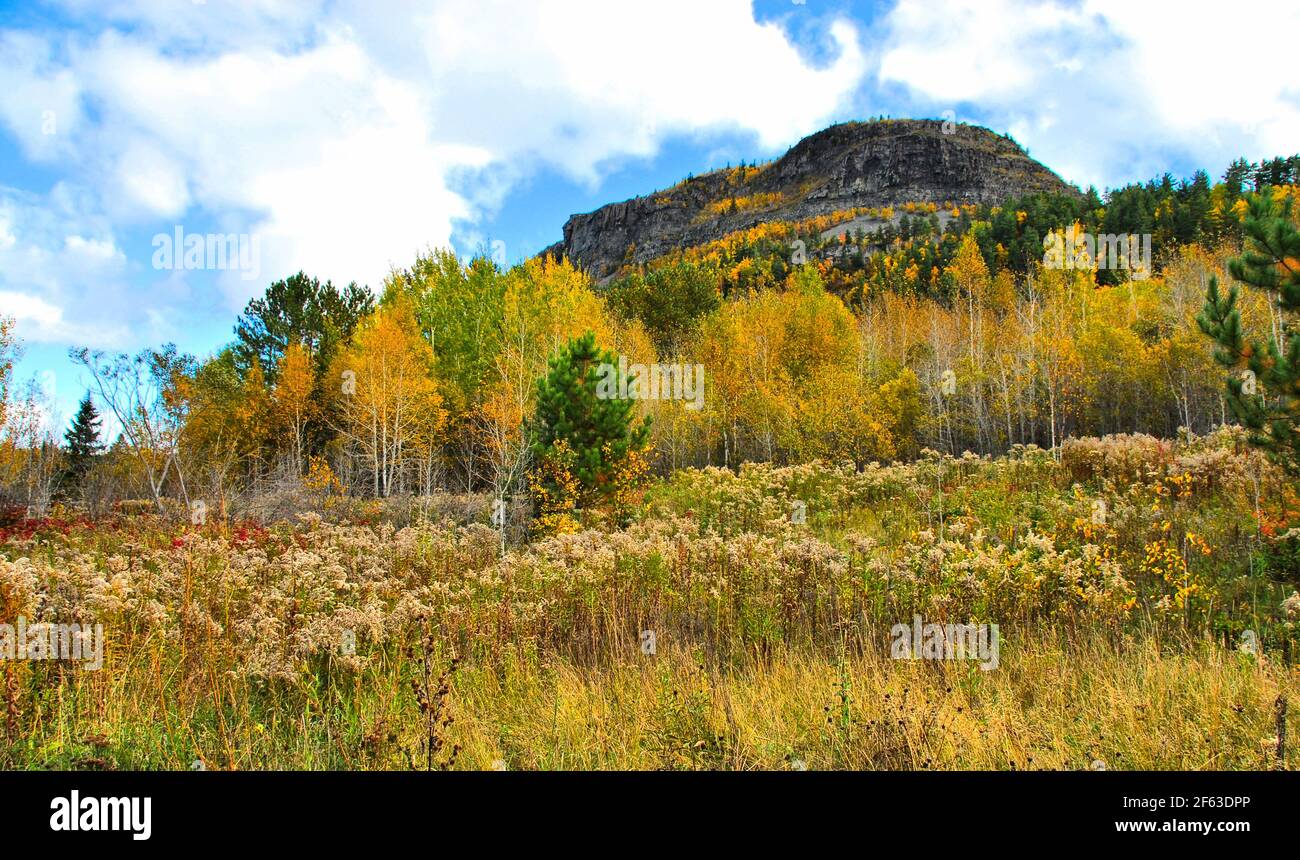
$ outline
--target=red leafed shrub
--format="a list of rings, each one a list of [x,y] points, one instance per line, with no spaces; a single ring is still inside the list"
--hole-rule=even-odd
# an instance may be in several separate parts
[[[26,507],[19,505],[0,505],[0,529],[6,529],[14,526],[26,519]]]

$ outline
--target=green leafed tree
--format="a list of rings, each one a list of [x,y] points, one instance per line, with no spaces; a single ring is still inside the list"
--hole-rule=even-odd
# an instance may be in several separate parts
[[[1197,319],[1200,329],[1216,341],[1215,359],[1232,372],[1227,381],[1227,402],[1239,422],[1251,431],[1252,442],[1266,450],[1291,472],[1300,474],[1300,437],[1296,426],[1300,413],[1300,331],[1295,327],[1300,306],[1300,234],[1292,217],[1291,201],[1274,195],[1268,187],[1248,197],[1248,208],[1242,226],[1245,243],[1242,255],[1229,261],[1229,272],[1235,281],[1266,292],[1279,317],[1271,337],[1261,340],[1245,333],[1238,304],[1242,294],[1234,283],[1224,295],[1215,278],[1210,279],[1205,306]]]
[[[283,357],[291,344],[301,345],[312,357],[314,382],[309,411],[315,416],[301,428],[301,451],[311,454],[321,451],[327,443],[330,433],[326,417],[339,381],[327,377],[337,351],[346,345],[361,322],[374,309],[374,298],[369,289],[352,283],[342,289],[300,272],[270,285],[263,296],[250,300],[235,327],[236,341],[230,346],[238,374],[247,378],[255,366],[268,387],[277,385]]]
[[[609,291],[609,300],[620,316],[626,319],[639,319],[645,326],[661,355],[671,355],[679,350],[684,340],[695,328],[700,320],[719,306],[718,273],[714,268],[681,261],[676,261],[641,272],[636,272],[615,283]]]
[[[651,421],[648,416],[640,423],[634,421],[635,400],[615,395],[617,383],[611,386],[612,370],[619,365],[616,355],[598,348],[593,334],[589,332],[568,342],[550,361],[547,375],[538,381],[536,412],[527,425],[532,456],[540,466],[538,486],[551,499],[576,494],[575,504],[580,508],[598,504],[617,491],[621,473],[626,469],[629,458],[645,449]],[[567,475],[577,486],[568,488],[558,474]]]
[[[300,272],[290,277],[271,284],[264,295],[250,301],[236,323],[234,354],[243,370],[256,359],[267,375],[268,382],[275,383],[275,370],[289,343],[298,343],[308,348],[315,359],[318,374],[328,367],[337,348],[348,340],[357,325],[373,308],[374,300],[368,289],[352,283],[341,289]]]

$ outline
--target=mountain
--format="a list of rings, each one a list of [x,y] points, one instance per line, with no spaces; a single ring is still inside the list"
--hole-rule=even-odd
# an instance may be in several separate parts
[[[690,178],[666,190],[569,217],[563,228],[564,238],[542,254],[565,255],[603,281],[627,264],[644,263],[675,249],[702,244],[767,221],[795,221],[858,209],[890,207],[907,203],[995,204],[1011,197],[1036,192],[1078,195],[1079,191],[1030,156],[1014,141],[982,127],[948,124],[935,120],[880,120],[835,125],[803,139],[779,159],[760,166],[727,168]]]

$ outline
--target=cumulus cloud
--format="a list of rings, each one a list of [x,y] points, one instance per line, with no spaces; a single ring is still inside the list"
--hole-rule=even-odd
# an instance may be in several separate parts
[[[592,187],[629,157],[652,157],[670,137],[691,136],[703,147],[753,140],[751,155],[775,151],[857,107],[863,113],[938,115],[947,110],[1015,134],[1040,159],[1074,182],[1112,185],[1161,173],[1176,162],[1215,167],[1234,157],[1285,154],[1300,137],[1300,107],[1288,41],[1300,22],[1300,7],[1245,0],[1230,5],[1092,0],[900,0],[867,29],[844,18],[804,16],[799,31],[831,46],[817,62],[778,22],[756,22],[749,0],[662,0],[656,3],[613,3],[606,0],[389,0],[381,9],[361,0],[249,0],[239,3],[162,0],[60,0],[49,24],[0,30],[0,126],[47,188],[0,189],[0,311],[22,316],[19,333],[27,339],[112,344],[185,332],[185,315],[207,310],[188,271],[154,271],[147,237],[176,228],[256,236],[260,253],[258,279],[227,271],[210,277],[228,314],[273,278],[301,269],[338,281],[377,282],[421,248],[486,234],[482,225],[519,185],[541,171],[554,171]]]
[[[76,76],[55,53],[55,46],[51,40],[26,32],[0,31],[0,122],[19,144],[25,156],[34,163],[51,164],[74,153],[69,144],[71,137],[83,130],[84,118]]]
[[[68,308],[71,289],[56,273],[60,255],[81,255],[140,285],[157,312],[173,283],[135,271],[148,261],[122,259],[124,232],[216,229],[258,237],[261,281],[223,275],[218,282],[236,309],[267,280],[302,269],[339,281],[376,282],[426,245],[444,245],[500,203],[516,183],[544,167],[593,184],[616,158],[652,155],[668,136],[716,132],[749,134],[771,149],[818,128],[848,100],[869,69],[854,26],[842,20],[829,26],[840,53],[827,65],[808,62],[779,27],[755,22],[748,0],[638,4],[552,0],[526,4],[471,0],[374,5],[350,0],[327,4],[261,1],[240,4],[63,0],[67,11],[85,23],[78,30],[0,32],[0,119],[31,162],[57,163],[69,203],[63,233],[83,242],[58,241],[51,226],[40,244],[24,244],[23,231],[0,231],[33,268],[20,287],[0,274],[0,287],[27,297],[23,312],[44,338],[66,337],[75,329],[49,309]],[[106,225],[97,235],[74,227],[87,219]],[[59,120],[53,134],[39,124],[48,110]]]
[[[879,69],[880,82],[901,88],[925,109],[970,114],[995,127],[1008,129],[1042,160],[1072,181],[1113,186],[1163,173],[1173,159],[1210,168],[1242,155],[1256,158],[1291,154],[1300,138],[1300,80],[1293,70],[1292,36],[1300,26],[1300,6],[1253,0],[1225,4],[1214,2],[1157,2],[1014,0],[903,0],[885,17]],[[1267,23],[1244,31],[1243,21]]]
[[[80,343],[93,346],[113,346],[125,341],[128,332],[123,320],[106,320],[105,309],[127,308],[126,258],[115,242],[105,220],[76,212],[77,198],[60,185],[44,198],[0,186],[0,314],[16,319],[21,338],[38,343]]]

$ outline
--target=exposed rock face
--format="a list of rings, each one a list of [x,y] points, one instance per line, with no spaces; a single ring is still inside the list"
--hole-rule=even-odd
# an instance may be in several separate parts
[[[650,196],[608,205],[590,213],[571,216],[564,226],[564,240],[542,253],[565,253],[599,280],[607,278],[626,262],[645,262],[677,248],[694,246],[767,221],[803,219],[857,207],[878,207],[909,202],[995,203],[1030,192],[1079,193],[1043,165],[1029,157],[1015,142],[983,128],[957,124],[945,135],[942,122],[933,120],[885,120],[837,125],[803,139],[779,159],[757,169],[721,170],[690,179]]]

